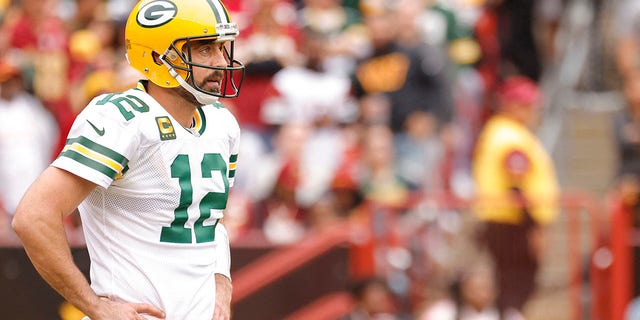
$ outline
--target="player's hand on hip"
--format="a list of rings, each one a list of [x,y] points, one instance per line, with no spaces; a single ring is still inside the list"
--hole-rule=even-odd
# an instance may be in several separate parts
[[[215,307],[213,316],[212,320],[227,320],[231,319],[231,302],[233,286],[232,287],[231,281],[228,277],[222,274],[215,274],[216,288],[216,296]]]
[[[215,304],[214,313],[212,319],[213,320],[230,320],[231,318],[230,303],[229,299],[218,299],[220,298],[220,294],[219,294]]]
[[[230,309],[228,306],[220,305],[217,302],[216,304],[212,320],[229,320],[230,318]]]
[[[106,298],[101,298],[102,303],[96,314],[91,316],[91,320],[112,320],[116,319],[123,320],[147,320],[146,315],[159,319],[165,319],[165,313],[159,308],[149,304],[143,303],[136,303],[118,302],[112,301]]]

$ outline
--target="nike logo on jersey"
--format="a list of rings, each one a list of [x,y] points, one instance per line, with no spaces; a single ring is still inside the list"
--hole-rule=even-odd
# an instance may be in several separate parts
[[[90,125],[96,132],[99,136],[103,136],[105,132],[104,126],[102,129],[98,129],[95,125],[88,120],[86,120]]]

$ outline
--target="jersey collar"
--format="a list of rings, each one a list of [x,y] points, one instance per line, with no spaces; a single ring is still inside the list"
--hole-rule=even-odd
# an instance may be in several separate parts
[[[190,129],[199,134],[197,135],[202,135],[206,128],[206,121],[205,114],[201,106],[194,109],[193,116],[192,125]],[[141,91],[146,92],[146,85],[149,80],[139,80],[136,86],[136,89]],[[218,103],[214,103],[217,105]]]

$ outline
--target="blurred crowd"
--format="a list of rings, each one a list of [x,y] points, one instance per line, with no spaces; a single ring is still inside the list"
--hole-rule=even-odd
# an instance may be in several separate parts
[[[475,147],[486,122],[498,112],[501,99],[523,97],[520,86],[505,93],[503,83],[516,76],[540,84],[547,70],[558,67],[558,34],[569,0],[228,0],[224,2],[242,31],[236,42],[236,57],[247,66],[240,97],[223,102],[237,116],[243,132],[235,187],[231,190],[225,220],[232,242],[264,241],[277,245],[294,243],[307,235],[345,222],[368,232],[354,233],[350,273],[354,280],[383,278],[382,293],[393,295],[394,303],[369,303],[382,316],[427,319],[498,319],[495,287],[484,264],[466,270],[447,270],[451,238],[465,231],[466,217],[455,210],[434,210],[435,203],[424,200],[424,194],[438,194],[461,200],[471,200],[478,190],[473,172]],[[4,244],[17,242],[8,225],[23,191],[60,151],[76,114],[96,95],[132,88],[140,76],[125,61],[123,30],[126,16],[136,0],[0,0],[0,238]],[[640,136],[638,110],[640,103],[640,1],[618,0],[610,33],[615,40],[618,89],[625,94],[630,105],[616,118],[622,163],[620,179],[632,198],[640,189],[635,177],[640,171]],[[81,244],[80,223],[73,215],[69,220],[70,237]],[[518,153],[510,160],[514,171],[523,169]],[[355,296],[364,297],[363,284]]]

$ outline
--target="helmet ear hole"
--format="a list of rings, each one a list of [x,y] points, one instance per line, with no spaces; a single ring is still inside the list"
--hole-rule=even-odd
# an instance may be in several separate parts
[[[157,52],[153,51],[152,54],[153,60],[157,65],[161,65],[163,64],[161,60],[160,56]]]

